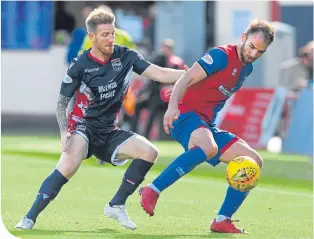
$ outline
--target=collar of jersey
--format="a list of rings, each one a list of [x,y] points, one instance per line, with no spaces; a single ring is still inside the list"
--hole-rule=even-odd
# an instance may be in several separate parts
[[[94,61],[99,64],[104,65],[109,62],[111,55],[106,59],[104,60],[106,61],[102,61],[93,56],[90,52],[89,50],[88,55],[88,57]]]

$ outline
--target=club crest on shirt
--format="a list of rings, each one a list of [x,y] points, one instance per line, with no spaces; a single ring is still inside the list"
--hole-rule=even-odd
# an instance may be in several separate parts
[[[122,62],[121,64],[120,58],[115,58],[117,59],[112,59],[111,61],[113,69],[116,71],[121,71],[122,67]]]

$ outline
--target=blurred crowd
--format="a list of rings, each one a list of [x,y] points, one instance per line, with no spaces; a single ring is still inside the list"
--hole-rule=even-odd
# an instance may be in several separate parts
[[[287,99],[283,111],[281,121],[279,125],[277,134],[280,138],[284,138],[289,127],[291,116],[292,109],[295,103],[298,99],[303,88],[313,88],[313,61],[314,45],[314,41],[310,41],[304,46],[298,49],[298,55],[294,58],[289,60],[282,63],[280,67],[280,85],[288,91],[287,95]]]
[[[313,84],[313,60],[314,40],[301,47],[298,51],[298,55],[294,58],[287,61],[283,62],[280,68],[280,84],[288,90],[289,90],[289,98],[294,99],[298,97],[299,93],[302,88],[311,87]]]

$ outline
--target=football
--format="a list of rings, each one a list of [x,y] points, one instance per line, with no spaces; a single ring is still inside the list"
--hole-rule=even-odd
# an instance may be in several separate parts
[[[260,177],[261,171],[259,165],[251,158],[247,156],[240,156],[235,158],[228,164],[228,165],[226,169],[226,177],[228,182],[231,187],[239,191],[244,192],[250,191],[252,189],[256,186]]]

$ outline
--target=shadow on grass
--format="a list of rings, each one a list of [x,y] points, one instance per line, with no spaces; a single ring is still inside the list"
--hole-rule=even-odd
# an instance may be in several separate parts
[[[88,231],[84,231],[76,230],[78,231],[70,230],[43,230],[39,229],[27,230],[10,230],[10,233],[15,236],[30,238],[29,236],[36,236],[40,237],[47,236],[61,236],[59,237],[68,236],[77,236],[78,238],[87,237],[85,238],[96,236],[104,236],[104,238],[108,238],[108,237],[112,238],[129,239],[148,239],[175,238],[214,238],[218,239],[227,238],[234,238],[235,235],[229,234],[222,234],[218,233],[210,232],[206,235],[181,234],[163,235],[141,234],[134,233],[130,230],[129,233],[125,233],[112,229],[107,228],[98,229]]]
[[[107,228],[102,228],[104,229],[88,230],[90,231],[82,230],[46,230],[38,229],[26,230],[22,230],[16,229],[10,230],[10,233],[15,236],[63,236],[71,234],[76,234],[79,236],[81,236],[81,234],[86,234],[87,237],[88,235],[92,236],[96,234],[110,234],[119,233],[116,230]]]

